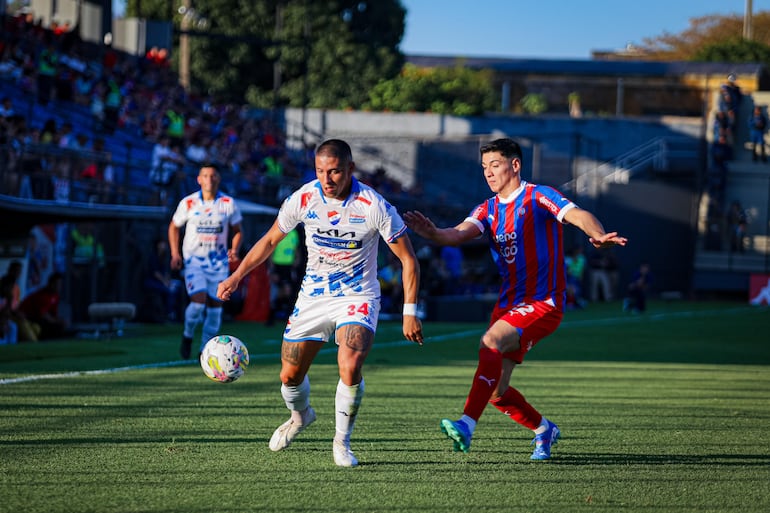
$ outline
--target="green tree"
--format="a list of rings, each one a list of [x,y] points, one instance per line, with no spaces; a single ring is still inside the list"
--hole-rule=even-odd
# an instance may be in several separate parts
[[[403,65],[403,56],[398,49],[404,30],[405,11],[398,0],[251,0],[192,0],[195,10],[209,21],[208,28],[191,37],[191,74],[195,88],[234,100],[245,99],[261,108],[275,104],[327,108],[360,108],[368,98],[368,91],[381,79],[396,76]],[[176,9],[169,9],[168,0],[141,0],[141,13],[143,17],[167,20],[172,15],[175,29],[180,29],[182,17]],[[129,0],[126,9],[128,15],[136,15],[137,0]],[[281,82],[277,97],[273,94],[274,84]]]
[[[708,45],[700,49],[692,59],[696,61],[709,62],[759,62],[770,64],[770,46],[759,42],[737,38],[733,38],[728,40]]]
[[[428,111],[441,114],[450,114],[459,116],[478,115],[494,109],[496,105],[496,97],[493,81],[493,73],[488,70],[471,70],[460,64],[451,68],[419,68],[410,64],[405,65],[397,77],[381,81],[371,90],[368,101],[363,107],[370,110],[388,110],[398,112],[419,112]]]

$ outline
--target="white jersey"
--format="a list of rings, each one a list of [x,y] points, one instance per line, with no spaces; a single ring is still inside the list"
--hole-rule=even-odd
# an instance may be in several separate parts
[[[359,295],[379,297],[380,288],[377,276],[377,256],[379,236],[390,244],[405,233],[406,226],[395,208],[373,189],[353,178],[350,195],[343,201],[324,197],[319,180],[307,183],[287,198],[281,206],[277,219],[282,232],[287,233],[303,222],[307,252],[307,266],[300,293],[310,297],[329,296],[333,297]]]
[[[242,222],[242,215],[234,199],[226,194],[218,193],[215,199],[210,201],[203,201],[202,193],[198,191],[185,197],[180,201],[172,218],[173,225],[186,228],[182,245],[182,254],[186,267],[195,267],[209,274],[229,274],[228,258],[229,228]]]

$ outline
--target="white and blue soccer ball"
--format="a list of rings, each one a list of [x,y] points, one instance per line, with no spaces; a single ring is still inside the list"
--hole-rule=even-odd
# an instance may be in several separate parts
[[[229,335],[217,335],[209,340],[204,347],[200,357],[200,365],[205,375],[212,380],[223,383],[228,383],[236,380],[243,375],[249,363],[249,354],[246,346],[239,338]]]

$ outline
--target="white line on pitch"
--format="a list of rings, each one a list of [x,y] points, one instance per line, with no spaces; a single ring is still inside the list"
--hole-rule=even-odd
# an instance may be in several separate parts
[[[196,363],[194,359],[173,361],[96,370],[33,375],[14,378],[0,379],[0,385],[12,384],[33,381],[109,374],[127,371],[179,366]],[[579,327],[601,325],[612,325],[663,320],[667,319],[712,316],[716,311],[707,311],[687,311],[633,316],[613,317],[604,319],[576,320],[562,322],[560,328]],[[425,338],[424,343],[432,343],[483,333],[483,328],[445,334]],[[403,340],[375,343],[373,349],[414,345],[414,342]],[[750,306],[726,309],[718,311],[720,315],[739,313],[758,308]],[[280,353],[271,353],[267,354],[256,354],[250,355],[250,360],[280,359]],[[336,346],[320,350],[318,354],[326,354],[336,352]]]

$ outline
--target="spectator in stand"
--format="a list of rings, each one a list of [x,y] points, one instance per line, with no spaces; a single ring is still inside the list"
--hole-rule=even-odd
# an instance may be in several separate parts
[[[56,120],[52,118],[46,120],[40,133],[40,144],[57,144],[59,135],[58,137],[57,129]]]
[[[608,302],[613,300],[617,276],[617,271],[618,267],[616,258],[611,248],[604,248],[599,250],[594,250],[589,259],[590,275],[590,298],[591,302],[596,302],[600,300]]]
[[[39,326],[40,330],[40,339],[42,340],[62,337],[67,334],[67,321],[59,315],[60,291],[64,275],[60,273],[54,273],[49,276],[46,286],[26,296],[20,305],[19,309],[30,322]]]
[[[77,73],[74,81],[73,88],[74,100],[78,105],[89,106],[91,102],[91,94],[95,83],[92,72],[86,70],[85,72]]]
[[[38,56],[37,67],[37,96],[38,102],[42,105],[46,105],[50,102],[56,76],[58,61],[58,55],[53,40],[49,40]]]
[[[401,273],[402,271],[400,260],[391,253],[385,253],[386,263],[378,269],[377,275],[381,291],[381,311],[385,313],[397,314],[403,302],[403,292],[404,292]]]
[[[163,123],[165,128],[165,132],[169,139],[172,145],[178,145],[181,149],[184,145],[185,116],[181,105],[176,105],[167,109],[164,116]]]
[[[713,140],[717,140],[721,132],[729,136],[731,132],[730,120],[729,119],[726,111],[718,110],[715,114],[714,124],[713,129]]]
[[[185,151],[186,160],[195,167],[199,168],[201,164],[209,161],[210,157],[208,151],[208,147],[209,143],[208,139],[204,139],[200,133],[196,133],[192,138]]]
[[[726,186],[728,171],[728,162],[733,159],[733,149],[727,138],[726,134],[722,132],[713,144],[711,149],[712,165],[709,171],[707,187],[709,192],[721,208],[724,208],[724,197]]]
[[[724,132],[728,142],[731,144],[733,143],[736,124],[736,107],[734,103],[734,99],[725,85],[723,85],[720,90],[719,111],[724,113],[727,120],[727,125],[728,129]]]
[[[117,127],[118,123],[120,108],[122,104],[122,94],[116,78],[113,74],[106,81],[106,93],[104,97],[104,130],[109,134],[113,134]]]
[[[105,105],[104,101],[106,93],[106,87],[102,82],[97,81],[91,91],[90,100],[90,105],[89,109],[93,119],[94,125],[94,130],[98,131],[102,130],[105,122]]]
[[[57,143],[60,148],[71,148],[75,135],[73,132],[73,128],[72,123],[68,122],[64,122],[61,126],[58,137],[58,141]]]
[[[566,305],[568,309],[579,308],[585,307],[586,302],[582,295],[584,276],[586,265],[586,260],[583,247],[577,244],[565,257],[566,273]]]
[[[768,127],[768,119],[761,106],[756,105],[754,108],[751,116],[748,122],[749,130],[749,141],[751,145],[752,159],[755,163],[760,156],[763,163],[767,161],[764,137]]]
[[[647,262],[643,262],[635,272],[628,287],[628,295],[624,301],[623,308],[624,311],[629,311],[633,313],[643,313],[646,309],[646,301],[649,290],[653,281],[653,277],[650,270],[650,266]]]
[[[154,145],[152,156],[152,167],[150,171],[150,181],[156,188],[159,204],[165,204],[178,172],[184,164],[184,158],[176,151],[170,147],[170,138],[167,136],[162,136],[158,142]]]
[[[154,241],[154,250],[148,257],[146,275],[144,285],[148,310],[147,315],[149,321],[162,323],[168,320],[176,321],[181,300],[182,282],[172,278],[170,263],[170,254],[167,239],[159,238]]]
[[[737,78],[735,74],[732,73],[727,76],[727,80],[723,87],[727,90],[731,98],[731,102],[737,114],[738,110],[743,97],[742,91],[737,83]]]
[[[15,116],[15,111],[13,107],[12,100],[8,97],[4,97],[0,103],[0,118],[7,119],[11,118]]]
[[[745,238],[747,233],[748,217],[739,200],[734,200],[731,204],[727,217],[727,221],[729,233],[731,251],[741,253],[745,252]]]

